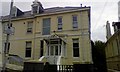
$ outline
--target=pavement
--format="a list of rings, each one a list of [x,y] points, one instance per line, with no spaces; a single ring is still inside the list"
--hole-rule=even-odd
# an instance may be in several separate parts
[[[120,72],[120,71],[109,69],[108,68],[108,72]]]

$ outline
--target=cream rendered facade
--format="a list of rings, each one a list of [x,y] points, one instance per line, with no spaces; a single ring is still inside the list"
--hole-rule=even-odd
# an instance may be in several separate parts
[[[84,8],[74,10],[58,12],[54,13],[41,14],[37,14],[30,17],[22,18],[12,18],[12,27],[16,28],[15,29],[15,33],[14,34],[10,36],[10,47],[9,54],[12,54],[17,55],[26,60],[36,60],[41,59],[39,60],[49,62],[52,64],[58,64],[58,61],[60,65],[83,64],[92,64],[92,58],[91,47],[90,30],[90,7],[82,7]],[[50,50],[48,52],[48,46],[45,40],[46,38],[47,40],[50,38],[57,38],[62,40],[61,49],[60,55],[58,56],[55,55],[53,57],[49,55],[48,54]],[[44,35],[42,34],[43,30],[43,19],[45,19],[48,18],[50,19],[50,34],[48,35]],[[78,39],[79,49],[79,57],[73,57],[73,39]],[[26,46],[26,42],[28,41],[31,41],[32,45],[31,46],[31,57],[25,57]],[[73,29],[72,18],[73,15],[76,15],[77,17],[78,27],[77,29]],[[33,22],[32,29],[33,30],[32,33],[28,33],[26,32],[27,28],[27,24],[30,20],[31,21]],[[58,24],[57,19],[58,17],[62,17],[62,30],[59,31],[58,28]],[[41,48],[40,41],[42,40],[44,41],[43,50],[43,56],[41,57],[40,58],[41,50],[40,46]],[[6,24],[7,24],[7,20],[3,20],[3,27],[5,23]],[[55,60],[55,56],[58,58]],[[54,59],[53,61],[49,61],[52,59]],[[3,37],[5,38],[5,34]],[[54,61],[56,61],[57,62],[52,62]],[[4,38],[3,42],[5,40]]]

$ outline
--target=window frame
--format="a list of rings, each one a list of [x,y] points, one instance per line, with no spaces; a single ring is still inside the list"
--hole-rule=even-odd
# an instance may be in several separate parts
[[[51,18],[44,18],[42,21],[42,35],[50,35],[51,33]],[[50,21],[49,26],[45,26],[44,28],[44,21],[45,19],[49,19],[49,23]],[[49,33],[47,34],[43,32],[48,28],[49,29]],[[44,29],[45,29],[45,30],[44,31]]]
[[[80,56],[80,51],[79,51],[79,38],[75,38],[71,40],[73,41],[73,57],[79,57]],[[75,47],[75,45],[74,45],[76,43],[78,44],[78,47]],[[78,52],[77,56],[76,54]],[[76,51],[78,51],[76,52]]]
[[[60,32],[63,28],[63,20],[62,16],[58,16],[60,17],[57,17],[57,21],[58,27],[57,27]],[[61,19],[60,21],[58,20]]]
[[[72,28],[74,29],[78,29],[78,15],[72,15]],[[75,20],[75,18],[76,18],[76,19]]]
[[[27,34],[33,33],[33,21],[28,21],[27,24]]]
[[[44,52],[44,41],[42,40],[40,40],[40,57],[42,57]]]
[[[26,41],[26,44],[25,55],[26,58],[30,58],[32,54],[32,45],[32,41]],[[29,47],[28,43],[30,43],[31,45]],[[29,52],[30,50],[30,55],[28,54]]]

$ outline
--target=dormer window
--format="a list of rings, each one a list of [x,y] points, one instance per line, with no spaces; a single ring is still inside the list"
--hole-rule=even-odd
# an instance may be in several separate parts
[[[44,10],[41,3],[37,0],[33,1],[33,4],[31,5],[32,7],[32,14],[38,14],[44,12]]]
[[[16,17],[24,14],[24,12],[23,12],[15,6],[12,8],[12,17]]]
[[[38,13],[38,6],[34,6],[32,10],[33,10],[33,14],[36,13]]]

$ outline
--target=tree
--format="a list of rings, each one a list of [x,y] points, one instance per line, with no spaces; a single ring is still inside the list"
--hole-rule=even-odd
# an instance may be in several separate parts
[[[91,43],[92,47],[92,54],[94,65],[94,66],[96,70],[95,72],[107,72],[106,63],[105,49],[105,42],[99,41],[92,42],[94,41],[91,42],[92,44]]]

